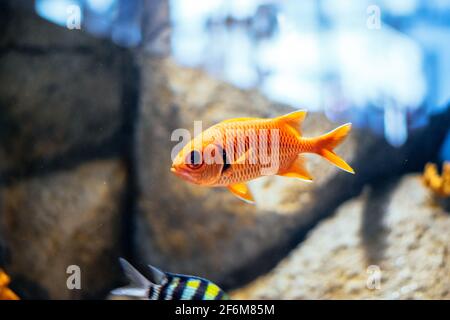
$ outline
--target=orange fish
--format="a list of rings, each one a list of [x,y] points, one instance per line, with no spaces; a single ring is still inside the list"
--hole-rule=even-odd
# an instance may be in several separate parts
[[[10,279],[8,275],[1,269],[0,270],[0,300],[19,300],[19,297],[11,290],[7,287],[10,283]]]
[[[298,178],[303,180],[312,181],[312,177],[306,168],[302,153],[314,153],[323,157],[338,167],[350,173],[354,173],[353,169],[332,150],[343,141],[351,129],[351,123],[345,124],[328,133],[318,137],[308,138],[302,136],[300,126],[306,115],[306,111],[297,111],[273,119],[255,118],[238,118],[223,121],[207,129],[190,141],[174,158],[171,171],[183,179],[195,184],[212,187],[227,187],[234,195],[248,202],[254,201],[246,182],[262,176],[275,175]]]

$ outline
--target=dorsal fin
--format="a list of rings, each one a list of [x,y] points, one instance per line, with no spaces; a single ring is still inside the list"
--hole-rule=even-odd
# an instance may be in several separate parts
[[[295,111],[279,117],[275,118],[274,120],[285,124],[297,137],[301,137],[301,125],[306,116],[307,112],[306,110],[298,110],[300,111]]]
[[[167,283],[168,280],[167,277],[164,272],[163,272],[159,269],[151,265],[148,265],[148,269],[149,268],[153,278],[155,284],[159,285],[163,285]]]

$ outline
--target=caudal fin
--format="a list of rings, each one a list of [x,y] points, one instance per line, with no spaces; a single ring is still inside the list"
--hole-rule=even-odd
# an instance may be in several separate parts
[[[355,173],[351,166],[347,164],[344,160],[334,153],[333,149],[339,145],[347,136],[351,129],[351,123],[347,123],[322,136],[318,137],[316,153],[320,155],[341,169],[348,172],[353,174]]]

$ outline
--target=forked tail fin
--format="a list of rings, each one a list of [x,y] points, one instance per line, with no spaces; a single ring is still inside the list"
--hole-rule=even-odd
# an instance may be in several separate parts
[[[316,153],[320,155],[341,169],[348,172],[353,174],[355,173],[351,166],[347,164],[344,160],[334,153],[333,149],[339,145],[347,136],[351,129],[351,123],[347,123],[337,128],[332,131],[317,138]]]

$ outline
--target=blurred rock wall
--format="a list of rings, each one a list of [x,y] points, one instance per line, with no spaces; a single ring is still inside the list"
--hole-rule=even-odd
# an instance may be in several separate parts
[[[409,175],[401,179],[391,179],[386,183],[369,187],[358,197],[340,206],[333,217],[325,220],[309,234],[307,239],[293,251],[270,273],[247,286],[234,292],[233,297],[239,299],[450,299],[450,214],[435,203],[428,189],[424,187],[419,176]]]
[[[119,278],[120,271],[117,267],[117,257],[123,250],[121,224],[127,184],[127,171],[123,154],[123,141],[126,131],[122,98],[124,94],[124,65],[127,61],[126,54],[108,43],[89,37],[78,31],[70,31],[53,25],[36,17],[30,12],[3,3],[1,13],[4,26],[0,40],[0,237],[1,241],[0,262],[5,265],[13,280],[12,285],[23,298],[79,298],[94,297],[107,291]],[[66,284],[68,265],[79,265],[82,273],[82,290],[68,290]]]

